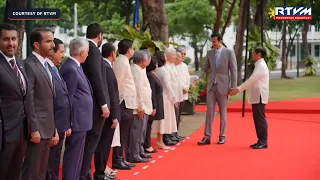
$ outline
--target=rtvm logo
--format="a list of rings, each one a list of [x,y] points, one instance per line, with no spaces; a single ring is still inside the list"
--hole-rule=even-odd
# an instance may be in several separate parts
[[[272,17],[276,20],[312,20],[312,7],[298,7],[300,6],[292,7],[287,6],[285,7],[275,7],[274,10],[272,9],[271,8],[269,14],[272,19]]]

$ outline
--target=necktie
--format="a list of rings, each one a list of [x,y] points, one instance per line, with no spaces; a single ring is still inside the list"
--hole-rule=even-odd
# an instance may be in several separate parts
[[[24,96],[26,92],[26,91],[24,87],[24,84],[20,73],[17,66],[15,59],[12,59],[9,61],[14,72],[18,78],[20,87],[23,93]]]
[[[44,63],[45,67],[45,68],[51,81],[52,84],[52,75],[49,69],[49,63],[47,62]]]
[[[219,61],[220,53],[217,49],[215,52],[216,68],[217,67],[219,66]]]
[[[59,72],[58,68],[55,66],[52,67],[53,69],[60,79],[62,79]]]

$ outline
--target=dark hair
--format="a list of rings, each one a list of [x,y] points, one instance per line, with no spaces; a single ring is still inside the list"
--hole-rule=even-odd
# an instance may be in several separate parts
[[[37,28],[33,30],[30,34],[30,44],[32,48],[33,51],[34,49],[34,43],[36,42],[41,43],[42,39],[43,39],[42,34],[42,32],[49,32],[53,33],[52,32],[50,29],[46,28]]]
[[[213,33],[211,36],[211,38],[217,37],[218,42],[219,41],[222,41],[223,39],[222,35],[219,33]]]
[[[161,67],[165,65],[166,63],[165,55],[163,51],[156,51],[155,56],[158,62],[158,67]]]
[[[103,30],[104,31],[101,25],[97,23],[91,23],[93,24],[89,24],[86,31],[86,38],[91,39],[97,38],[100,33],[103,34]]]
[[[258,54],[259,53],[260,53],[262,58],[264,58],[266,55],[266,51],[263,47],[259,46],[258,46],[254,48],[254,52]]]
[[[125,55],[128,51],[131,47],[132,48],[133,41],[128,39],[125,39],[121,40],[118,44],[118,48],[119,54]]]
[[[54,52],[57,52],[59,48],[59,45],[64,43],[59,39],[58,38],[54,38],[54,41],[53,41],[55,45],[54,49],[53,47]]]
[[[2,31],[5,30],[13,30],[18,31],[17,27],[15,25],[7,23],[3,23],[5,24],[0,24],[0,38],[2,35]]]
[[[114,50],[115,52],[115,48],[112,43],[105,43],[104,45],[103,43],[102,50],[102,56],[105,58],[109,57]]]
[[[151,59],[150,64],[146,67],[146,71],[149,72],[150,72],[156,69],[158,62],[157,58],[154,56],[152,56]]]

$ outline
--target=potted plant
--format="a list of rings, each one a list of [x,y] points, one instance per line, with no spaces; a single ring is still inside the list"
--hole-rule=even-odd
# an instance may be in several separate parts
[[[312,57],[311,56],[307,56],[304,61],[306,67],[304,72],[304,76],[316,76],[317,74],[316,68],[314,66],[316,63]]]

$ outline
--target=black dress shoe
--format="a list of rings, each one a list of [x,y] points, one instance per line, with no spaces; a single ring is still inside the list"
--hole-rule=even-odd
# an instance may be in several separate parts
[[[268,144],[265,144],[259,143],[255,145],[251,148],[254,149],[263,149],[268,148]]]
[[[148,158],[149,159],[153,157],[149,154],[144,153],[139,155],[141,156],[139,157],[144,158]]]
[[[219,144],[225,144],[226,140],[225,141],[225,137],[222,137],[218,139],[220,140],[216,143]]]
[[[95,175],[94,180],[115,180],[117,177],[114,175],[104,174],[106,175],[102,175],[96,176]]]
[[[173,135],[170,139],[171,141],[175,141],[179,142],[180,140],[180,139],[174,136]]]
[[[115,180],[117,177],[114,175],[109,174],[105,174],[105,179],[108,179]]]
[[[129,162],[134,163],[145,163],[150,161],[147,159],[139,158],[135,158],[137,159],[133,159]]]
[[[131,167],[126,165],[124,162],[120,161],[121,162],[118,162],[114,164],[112,164],[112,168],[114,169],[125,170],[131,170]]]
[[[177,141],[165,140],[164,139],[164,144],[167,146],[173,146],[177,144]]]
[[[123,161],[123,162],[125,165],[130,167],[131,168],[136,167],[136,165],[134,164],[132,164],[126,161]]]
[[[211,142],[209,138],[204,137],[199,143],[198,141],[198,145],[207,145],[211,144]]]
[[[254,148],[252,147],[257,146],[257,143],[250,145],[250,148]]]

